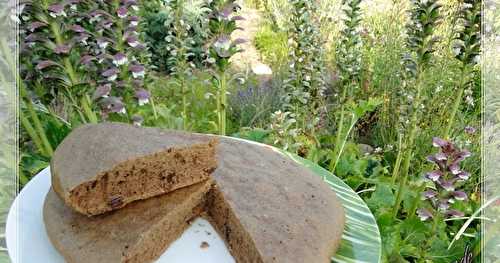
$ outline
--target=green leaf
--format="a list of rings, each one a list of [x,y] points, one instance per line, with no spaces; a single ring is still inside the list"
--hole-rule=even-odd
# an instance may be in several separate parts
[[[376,190],[368,200],[367,203],[369,207],[370,207],[372,211],[376,211],[381,208],[387,207],[391,207],[393,206],[395,201],[395,197],[392,190],[390,185],[388,184],[380,184],[376,186]]]
[[[325,182],[329,184],[332,190],[336,192],[337,196],[344,206],[346,215],[346,223],[341,243],[336,253],[332,258],[332,262],[381,262],[381,256],[382,252],[381,239],[379,229],[374,217],[370,210],[360,197],[346,184],[340,179],[323,168],[312,162],[295,155],[279,149],[275,149],[299,163],[310,169],[317,175],[322,177]]]

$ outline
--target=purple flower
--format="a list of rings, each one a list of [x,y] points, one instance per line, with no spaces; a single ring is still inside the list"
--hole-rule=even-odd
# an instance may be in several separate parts
[[[456,218],[465,216],[464,215],[464,213],[460,211],[456,210],[449,210],[445,212],[448,217]]]
[[[438,193],[435,191],[430,189],[425,191],[422,194],[422,200],[432,199],[432,198],[436,197]]]
[[[129,21],[131,26],[135,27],[138,26],[139,22],[139,17],[137,16],[131,16],[130,18],[129,16]]]
[[[435,155],[435,159],[438,161],[445,161],[449,158],[448,157],[445,153],[441,152],[440,152],[436,154]]]
[[[445,147],[449,145],[449,142],[443,139],[436,137],[434,137],[432,141],[433,146],[436,147]]]
[[[455,162],[451,164],[448,168],[450,172],[454,175],[458,175],[461,171],[460,168],[459,163]]]
[[[126,42],[132,47],[136,47],[140,45],[140,43],[135,35],[131,35],[126,38]]]
[[[452,195],[456,200],[461,201],[467,200],[467,194],[465,192],[461,191],[455,191],[451,193],[453,194]]]
[[[79,25],[74,24],[76,25],[72,25],[71,28],[71,30],[77,33],[83,33],[87,31],[81,26]]]
[[[445,190],[449,192],[455,190],[454,180],[452,179],[448,180],[440,179],[439,181],[438,179],[438,184]]]
[[[117,66],[126,65],[124,64],[128,63],[128,59],[126,55],[122,53],[118,53],[114,55],[113,60],[113,64],[115,64]]]
[[[449,207],[450,206],[448,200],[446,199],[444,199],[439,201],[437,209],[440,211],[446,211]]]
[[[73,38],[76,42],[80,42],[81,43],[85,46],[89,45],[87,41],[90,36],[89,35],[85,33],[82,33],[77,36]]]
[[[217,55],[223,58],[229,58],[231,55],[230,48],[231,50],[231,43],[230,39],[227,35],[223,35],[219,37],[213,45],[215,52],[216,50]]]
[[[58,54],[67,54],[69,53],[71,49],[71,45],[67,44],[60,44],[62,45],[57,45],[54,50],[55,53]]]
[[[99,26],[106,29],[110,29],[113,25],[114,22],[112,20],[108,19],[104,20],[102,20],[99,24]]]
[[[67,15],[64,10],[64,5],[60,4],[53,4],[49,6],[47,10],[49,11],[49,15],[54,18],[58,17],[59,16],[67,16]]]
[[[112,56],[106,53],[102,53],[100,54],[95,58],[97,58],[97,62],[100,64],[101,64],[107,59],[112,59]]]
[[[459,171],[461,172],[456,175],[459,179],[464,180],[468,180],[470,177],[470,173],[469,173],[465,171]]]
[[[97,39],[97,43],[99,47],[99,48],[104,49],[106,49],[110,42],[110,40],[106,38],[99,38]]]
[[[127,82],[122,80],[118,81],[114,84],[116,84],[116,87],[121,88],[123,88],[127,86]]]
[[[36,33],[32,33],[28,35],[27,35],[25,39],[26,42],[36,42],[42,40],[42,38]]]
[[[112,88],[111,85],[112,84],[105,84],[96,88],[95,93],[94,91],[93,97],[94,99],[101,98],[108,98]]]
[[[135,95],[138,100],[139,107],[140,106],[142,106],[148,103],[149,103],[150,94],[147,90],[143,89],[140,89],[136,91]]]
[[[432,213],[428,210],[424,208],[421,208],[417,210],[417,214],[421,221],[425,221],[433,217]]]
[[[475,128],[471,126],[466,126],[464,129],[464,131],[468,134],[474,134],[476,132],[476,128]]]
[[[42,22],[36,21],[34,22],[33,22],[29,25],[28,30],[29,28],[29,31],[33,32],[37,29],[45,26],[48,24]]]
[[[102,76],[106,77],[108,81],[115,81],[117,78],[120,71],[116,68],[110,68],[102,73]]]
[[[123,18],[127,17],[128,13],[128,11],[126,7],[122,6],[117,9],[117,14],[119,18]]]
[[[37,64],[36,69],[41,70],[42,70],[49,67],[59,65],[55,62],[50,60],[43,60],[45,61],[41,61]]]
[[[443,174],[441,171],[437,170],[429,172],[426,175],[427,178],[433,181],[434,181],[434,182],[439,180]]]
[[[139,11],[139,6],[138,8],[137,1],[135,0],[125,0],[122,2],[126,5],[125,6],[131,7],[134,11]]]
[[[145,75],[145,70],[144,66],[137,64],[133,64],[135,65],[130,66],[129,70],[132,72],[133,78],[143,78]]]
[[[456,154],[454,162],[459,162],[464,160],[472,155],[470,151],[466,150],[462,150],[464,151],[461,151]]]
[[[70,5],[70,9],[73,11],[77,11],[77,6],[80,2],[80,0],[70,0],[66,2]]]
[[[81,63],[85,65],[91,64],[89,63],[94,60],[95,60],[95,57],[87,54],[88,55],[84,55],[80,60],[80,64]]]
[[[137,126],[141,126],[144,120],[142,117],[143,116],[137,115],[133,115],[131,119],[132,119],[133,125]]]
[[[126,114],[125,106],[121,99],[121,98],[110,96],[111,97],[104,98],[101,103],[102,103],[102,107],[107,111],[117,113],[121,113]]]

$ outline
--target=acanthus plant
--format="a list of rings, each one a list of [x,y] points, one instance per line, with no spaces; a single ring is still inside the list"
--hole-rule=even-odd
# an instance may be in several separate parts
[[[138,29],[140,21],[138,14],[139,9],[137,0],[113,0],[115,1],[89,3],[86,7],[88,21],[82,21],[81,26],[90,30],[92,38],[84,44],[87,52],[83,56],[85,69],[91,72],[96,72],[96,87],[93,98],[101,105],[101,113],[104,119],[110,117],[130,121],[139,119],[136,115],[145,110],[143,106],[150,102],[150,95],[144,84],[146,73],[145,63],[149,61],[145,51],[145,45],[141,40],[141,36]]]
[[[179,48],[183,48],[187,57],[180,61],[185,61],[192,67],[201,68],[207,66],[206,60],[207,52],[206,48],[203,48],[207,42],[209,37],[209,24],[210,4],[212,1],[206,0],[193,1],[177,0],[169,0],[167,1],[148,1],[143,3],[143,8],[142,21],[144,29],[145,40],[152,57],[152,64],[157,71],[172,74],[177,64],[179,57]]]
[[[193,71],[202,66],[204,58],[208,57],[208,52],[200,47],[204,44],[200,41],[206,41],[208,38],[208,32],[202,32],[202,24],[207,24],[199,20],[206,20],[210,9],[202,1],[196,6],[190,6],[183,0],[172,0],[167,3],[170,11],[171,17],[165,25],[168,30],[165,40],[167,43],[166,48],[169,53],[166,63],[171,75],[175,77],[174,83],[179,87],[182,100],[182,110],[183,128],[188,129],[189,118],[188,107],[189,107],[188,96],[189,90],[187,86],[187,80],[193,76]],[[195,8],[199,9],[195,15],[191,9]],[[193,26],[199,26],[193,32]]]
[[[455,36],[452,49],[454,57],[461,63],[459,81],[457,85],[458,90],[455,99],[446,128],[442,137],[448,138],[451,134],[452,127],[461,103],[464,101],[464,94],[467,94],[465,101],[472,105],[475,101],[472,97],[472,90],[474,74],[477,70],[477,65],[479,64],[481,48],[481,1],[469,0],[464,0],[460,7],[459,14],[459,19],[460,23]]]
[[[89,95],[82,91],[87,81],[85,74],[77,68],[79,58],[80,48],[75,44],[79,43],[72,37],[77,34],[71,26],[81,20],[76,9],[79,1],[73,0],[62,3],[50,3],[46,1],[34,1],[27,6],[22,17],[21,30],[22,37],[21,48],[21,60],[28,60],[21,64],[34,68],[21,68],[22,85],[21,90],[22,94],[29,96],[29,90],[34,91],[39,99],[49,104],[64,95],[72,106],[77,113],[81,122],[97,122],[97,117],[93,111]]]
[[[402,96],[406,100],[400,110],[401,114],[400,129],[402,140],[393,172],[394,175],[399,175],[399,186],[397,190],[396,198],[392,216],[396,217],[399,211],[404,190],[407,182],[413,155],[417,133],[419,129],[419,121],[421,117],[422,104],[425,98],[423,92],[424,88],[423,79],[423,75],[432,59],[435,45],[439,40],[434,34],[435,28],[441,19],[439,11],[441,7],[437,0],[411,0],[412,5],[409,14],[409,20],[406,26],[406,32],[407,36],[406,47],[408,51],[403,57],[402,63],[404,67],[404,84],[402,88]]]
[[[137,29],[139,18],[135,14],[138,9],[138,3],[134,0],[129,0],[105,2],[92,2],[77,0],[71,0],[63,2],[49,3],[45,1],[33,3],[29,21],[26,21],[26,28],[29,33],[24,39],[25,51],[30,53],[35,65],[36,75],[32,76],[26,76],[31,85],[48,89],[55,83],[56,93],[63,92],[69,97],[71,102],[75,105],[75,95],[81,97],[81,109],[77,108],[83,122],[97,122],[97,117],[89,94],[94,94],[93,98],[101,107],[101,115],[105,118],[112,113],[127,113],[124,118],[117,115],[117,119],[130,120],[128,113],[137,111],[139,107],[134,107],[127,112],[124,105],[138,104],[136,93],[144,93],[143,81],[146,68],[142,65],[144,46],[140,41]]]
[[[422,194],[422,200],[426,200],[425,205],[417,210],[417,214],[422,221],[435,220],[435,225],[444,218],[457,217],[464,217],[464,212],[459,209],[454,207],[457,202],[467,201],[468,197],[467,193],[459,188],[471,177],[469,172],[462,170],[460,163],[472,155],[469,151],[459,149],[449,141],[439,138],[433,138],[433,146],[441,149],[438,153],[431,155],[427,158],[437,169],[427,173],[425,177],[430,183],[429,187]]]
[[[216,92],[215,96],[217,108],[217,129],[220,135],[226,135],[226,123],[227,119],[226,115],[228,102],[227,97],[231,83],[240,77],[240,74],[229,75],[230,63],[230,58],[235,54],[242,50],[238,46],[247,40],[241,39],[232,40],[231,37],[232,32],[239,29],[235,22],[244,18],[236,14],[240,7],[232,0],[227,1],[213,1],[210,5],[213,11],[210,17],[210,32],[212,40],[209,47],[209,56],[206,61],[213,65],[212,76],[212,80]]]
[[[283,111],[286,115],[295,124],[293,128],[297,134],[314,133],[315,127],[319,122],[319,118],[324,112],[325,93],[327,86],[324,77],[324,55],[322,51],[323,46],[323,42],[319,32],[318,26],[315,22],[315,16],[317,12],[317,5],[316,1],[301,0],[291,0],[292,12],[290,16],[288,33],[289,57],[289,65],[288,76],[284,83]]]
[[[340,111],[336,127],[336,136],[334,149],[331,152],[330,170],[334,172],[342,154],[348,138],[357,122],[361,118],[367,113],[373,111],[381,102],[375,98],[371,98],[367,101],[355,101],[352,99],[358,95],[361,88],[362,54],[361,53],[363,43],[361,35],[362,27],[361,29],[362,14],[360,5],[362,0],[345,0],[341,2],[344,4],[343,10],[345,17],[343,20],[345,26],[341,32],[339,44],[336,51],[336,64],[339,71],[340,81],[340,96],[338,96],[337,105],[340,105]],[[350,112],[350,121],[346,120],[346,116]]]

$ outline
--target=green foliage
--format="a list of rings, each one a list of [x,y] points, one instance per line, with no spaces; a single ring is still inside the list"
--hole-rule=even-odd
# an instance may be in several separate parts
[[[256,35],[254,39],[254,44],[262,57],[264,62],[272,66],[273,69],[279,71],[286,70],[279,67],[286,67],[287,62],[288,58],[288,38],[287,33],[278,29],[274,29],[272,25],[268,24],[264,24],[260,30]]]
[[[198,68],[202,68],[206,66],[207,53],[204,46],[209,37],[208,17],[211,11],[207,3],[201,0],[193,1],[174,0],[161,3],[154,1],[144,1],[143,23],[145,40],[150,49],[152,57],[152,63],[159,72],[172,73],[180,62],[186,63],[191,67]]]

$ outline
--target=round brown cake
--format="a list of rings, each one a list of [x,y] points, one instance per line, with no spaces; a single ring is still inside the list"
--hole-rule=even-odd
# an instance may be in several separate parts
[[[340,242],[344,226],[344,210],[335,194],[321,178],[272,148],[232,138],[163,130],[155,128],[140,128],[124,124],[108,123],[86,126],[86,132],[91,134],[98,133],[107,136],[82,136],[78,147],[74,148],[78,156],[90,155],[92,150],[85,146],[97,143],[106,144],[107,153],[102,156],[103,160],[117,155],[125,156],[129,155],[120,151],[136,151],[131,147],[118,147],[140,138],[142,148],[145,143],[149,151],[145,155],[164,150],[164,144],[171,140],[183,145],[216,137],[220,140],[215,152],[219,167],[213,172],[210,188],[202,198],[189,199],[195,201],[186,203],[184,207],[192,208],[190,216],[174,216],[164,213],[162,219],[168,225],[184,225],[194,216],[201,215],[206,217],[214,226],[223,238],[237,262],[313,262],[324,263],[329,262]],[[149,262],[161,255],[166,247],[181,234],[173,230],[169,237],[156,241],[162,244],[150,245],[142,245],[132,240],[121,238],[120,229],[126,229],[137,224],[149,224],[146,219],[138,216],[127,225],[126,220],[119,225],[109,224],[106,231],[118,234],[108,235],[92,235],[88,233],[89,229],[98,229],[99,221],[80,214],[68,208],[53,194],[49,194],[46,200],[45,217],[47,232],[56,247],[65,257],[68,262],[89,262],[89,256],[97,253],[105,255],[107,250],[131,251],[131,246],[137,255],[152,255],[139,261],[128,261],[135,255],[116,253],[105,259],[91,262]],[[148,199],[134,202],[118,210],[97,216],[101,220],[122,213],[131,215],[145,213],[148,207],[141,208],[143,203],[150,202]],[[80,159],[76,160],[68,156],[66,161],[77,167],[97,165]],[[146,228],[132,235],[144,238],[152,233]],[[165,198],[187,188],[183,188],[159,197]],[[76,175],[60,174],[60,180]],[[73,216],[62,216],[69,212]],[[84,222],[80,218],[88,218]],[[59,242],[63,236],[65,241]],[[117,163],[123,161],[114,159]],[[129,211],[132,206],[135,210]]]

